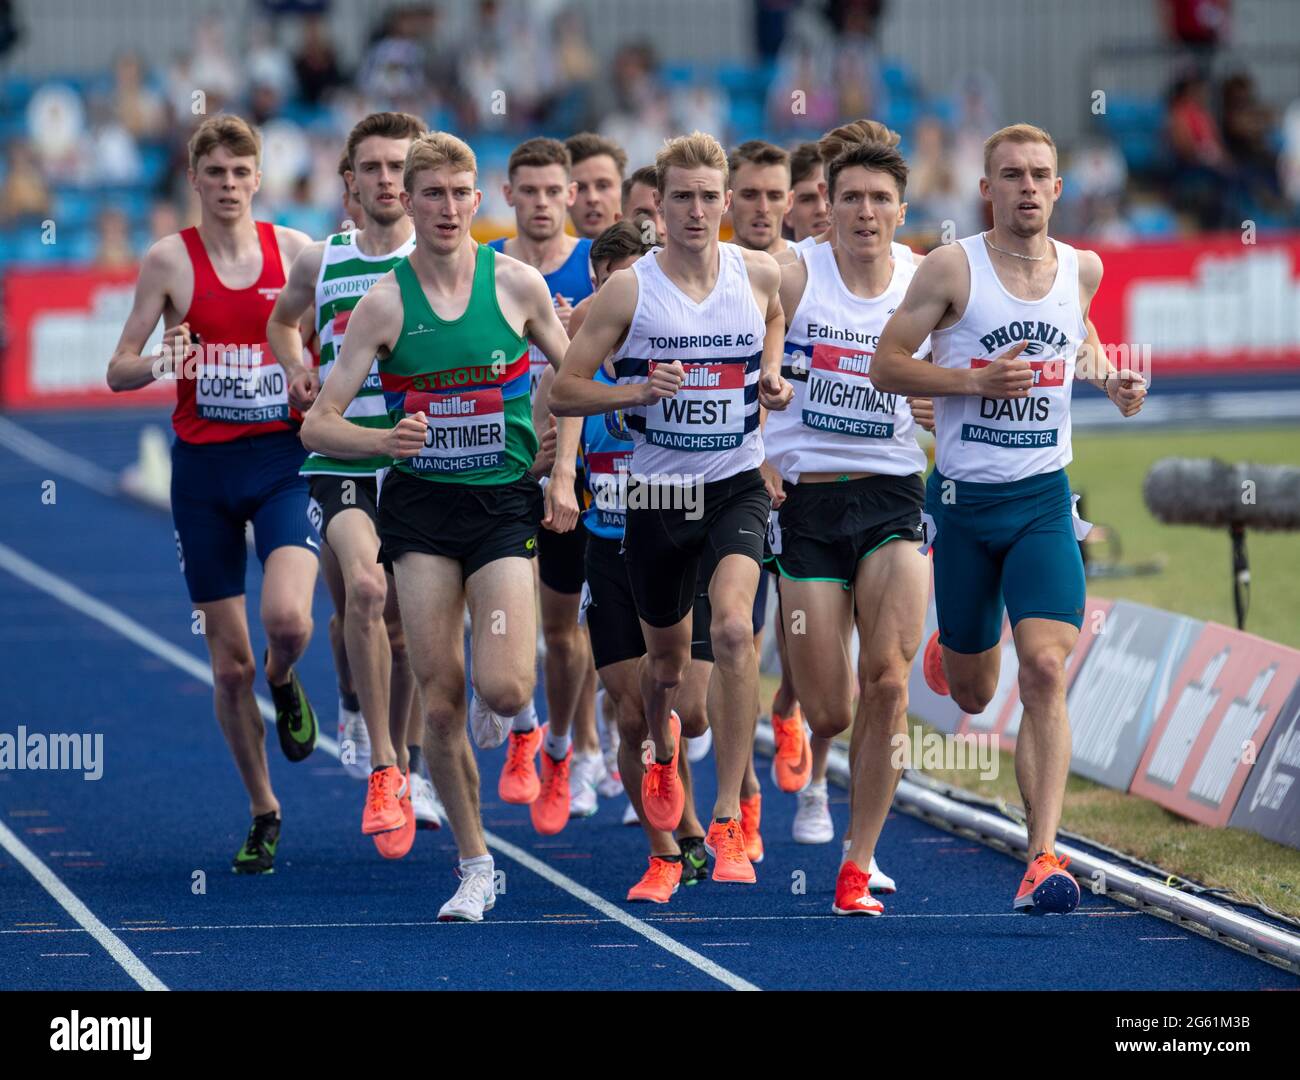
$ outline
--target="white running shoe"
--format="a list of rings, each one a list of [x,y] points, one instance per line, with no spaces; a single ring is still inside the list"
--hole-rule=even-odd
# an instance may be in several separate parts
[[[340,699],[339,710],[339,736],[340,758],[344,771],[353,778],[364,780],[368,779],[371,769],[371,744],[363,716],[360,712],[346,709]]]
[[[495,901],[494,884],[494,869],[490,867],[484,870],[463,875],[455,895],[439,909],[438,921],[456,921],[481,922],[484,913],[492,909]]]
[[[513,718],[502,716],[492,711],[475,690],[470,709],[470,726],[474,742],[481,749],[489,750],[502,746],[511,731]]]
[[[811,784],[796,794],[797,808],[793,823],[793,837],[796,842],[806,844],[823,844],[833,841],[835,831],[829,808],[829,801],[826,781],[819,784]]]
[[[597,786],[605,777],[605,766],[602,754],[596,751],[581,754],[574,752],[570,769],[570,818],[582,818],[590,816],[596,812],[598,803]]]
[[[417,771],[410,774],[412,804],[417,828],[424,829],[437,829],[441,828],[444,809],[431,782]]]
[[[707,756],[713,744],[713,738],[711,728],[707,728],[702,736],[688,739],[686,752],[688,762],[695,763]]]
[[[635,809],[629,799],[626,803],[621,822],[624,826],[633,825],[639,825],[639,818]]]
[[[868,871],[870,876],[869,891],[874,894],[886,895],[895,893],[897,889],[895,880],[880,869],[873,854]],[[842,844],[841,867],[847,857],[850,841],[845,840]]]
[[[597,791],[600,797],[608,799],[615,798],[624,791],[619,769],[617,745],[611,750],[607,749],[603,753],[604,777],[597,783]]]

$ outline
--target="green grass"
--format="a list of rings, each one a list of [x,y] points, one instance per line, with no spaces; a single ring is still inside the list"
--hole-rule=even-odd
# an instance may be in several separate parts
[[[1228,531],[1160,524],[1148,513],[1142,498],[1143,479],[1153,463],[1166,456],[1217,457],[1226,461],[1300,465],[1300,429],[1286,427],[1145,433],[1135,424],[1133,433],[1084,434],[1074,439],[1075,461],[1068,469],[1073,489],[1084,494],[1087,518],[1118,533],[1121,564],[1163,561],[1163,571],[1150,576],[1090,580],[1089,595],[1138,602],[1235,627]],[[1240,830],[1209,828],[1184,819],[1149,801],[1071,775],[1067,788],[1062,827],[1202,884],[1227,890],[1238,899],[1263,903],[1283,913],[1300,918],[1300,852]],[[1247,534],[1253,598],[1245,626],[1249,632],[1300,649],[1300,535],[1283,533]],[[1012,755],[1002,752],[998,777],[984,782],[976,772],[928,771],[939,780],[1020,806]],[[777,681],[764,676],[762,701],[769,704]]]

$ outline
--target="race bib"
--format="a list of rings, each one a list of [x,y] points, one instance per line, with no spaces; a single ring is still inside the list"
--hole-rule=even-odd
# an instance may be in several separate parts
[[[425,443],[419,454],[407,460],[407,465],[416,472],[456,473],[496,467],[502,464],[505,455],[506,427],[503,395],[499,386],[454,393],[425,393],[408,391],[405,396],[405,411],[409,415],[424,411],[428,422],[425,434]]]
[[[774,509],[769,512],[767,531],[768,547],[772,555],[780,555],[782,551],[782,537],[778,510]]]
[[[675,396],[663,399],[645,410],[645,438],[651,444],[689,452],[719,451],[736,448],[743,442],[745,431],[745,364],[720,362],[682,362],[687,377]],[[648,373],[653,374],[658,364],[651,360]]]
[[[529,383],[530,400],[534,400],[537,388],[545,371],[550,365],[544,353],[531,343],[528,347]]]
[[[253,424],[289,420],[287,380],[280,364],[274,361],[263,362],[264,351],[261,345],[228,349],[223,358],[204,362],[201,366],[196,381],[196,409],[200,419],[237,424]]]
[[[627,482],[631,466],[632,451],[629,449],[609,452],[591,452],[586,455],[588,479],[598,523],[604,526],[620,528],[625,524]]]
[[[1081,518],[1078,512],[1077,505],[1080,498],[1080,494],[1073,494],[1071,502],[1072,523],[1076,541],[1082,542],[1094,527],[1092,523]]]
[[[817,344],[813,346],[802,413],[802,423],[813,429],[868,439],[893,439],[899,396],[877,391],[871,384],[868,373],[872,353],[857,349],[828,344]]]
[[[961,432],[961,440],[1014,449],[1037,449],[1057,446],[1064,383],[1067,375],[1066,360],[1056,359],[1028,361],[1033,377],[1033,385],[1028,397],[1012,399],[970,398],[966,413],[972,422],[963,422]],[[993,363],[990,359],[973,358],[971,362],[971,369],[981,369]],[[978,423],[971,414],[972,410],[978,410]]]
[[[937,527],[933,518],[929,513],[922,511],[921,516],[922,543],[917,549],[920,554],[927,555],[931,549],[937,535]]]

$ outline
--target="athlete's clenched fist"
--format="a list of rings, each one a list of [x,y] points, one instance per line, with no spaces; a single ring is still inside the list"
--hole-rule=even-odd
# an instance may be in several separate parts
[[[1131,417],[1141,409],[1147,394],[1146,383],[1143,376],[1128,369],[1121,369],[1108,377],[1105,391],[1124,417]]]
[[[761,377],[759,383],[759,402],[766,409],[779,411],[785,409],[794,396],[794,387],[778,373],[768,373]]]
[[[642,391],[642,404],[651,405],[662,399],[672,397],[678,392],[685,379],[685,369],[680,361],[670,363],[655,363]]]
[[[1028,343],[1020,340],[1005,353],[986,366],[972,371],[975,393],[985,398],[998,399],[1017,399],[1027,397],[1034,382],[1034,374],[1029,362],[1018,358]]]
[[[926,397],[907,397],[907,403],[910,408],[914,421],[918,426],[931,433],[935,432],[934,409],[933,399]]]
[[[418,455],[425,446],[426,431],[428,427],[427,419],[424,412],[420,411],[401,419],[395,427],[386,432],[384,442],[384,453],[396,459],[406,459]]]

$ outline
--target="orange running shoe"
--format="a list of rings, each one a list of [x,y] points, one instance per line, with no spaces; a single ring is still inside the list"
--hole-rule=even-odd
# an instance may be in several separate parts
[[[406,788],[403,776],[394,765],[373,770],[370,775],[367,795],[363,812],[362,834],[373,835],[402,828],[405,822],[405,816],[399,802],[400,795]]]
[[[408,854],[412,847],[416,831],[416,818],[411,793],[409,768],[403,778],[403,789],[398,801],[404,816],[404,824],[397,829],[374,835],[373,840],[380,855],[387,859],[399,859]]]
[[[530,807],[530,815],[535,830],[542,835],[555,835],[562,831],[570,817],[570,769],[573,757],[573,750],[571,745],[563,760],[555,761],[543,749],[540,756],[542,765],[540,792]]]
[[[1076,908],[1080,901],[1080,889],[1074,877],[1068,873],[1069,858],[1060,861],[1054,854],[1041,852],[1034,859],[1022,880],[1013,904],[1013,910],[1022,911],[1029,914],[1068,914]]]
[[[733,818],[721,822],[711,822],[704,844],[706,851],[715,859],[712,881],[746,883],[756,883],[756,876],[752,864],[746,853],[746,840],[740,822]]]
[[[542,737],[540,728],[535,728],[527,732],[509,732],[506,761],[499,778],[498,795],[504,802],[523,805],[532,803],[540,793],[540,782],[535,763]]]
[[[780,790],[787,793],[796,793],[807,787],[811,780],[811,745],[800,708],[797,702],[790,716],[784,718],[773,709],[771,719],[775,742],[775,748],[772,763],[772,778]]]
[[[870,874],[861,870],[855,862],[847,860],[840,866],[832,910],[835,915],[855,915],[878,916],[884,913],[884,906],[871,893],[869,887]]]
[[[678,828],[684,808],[685,793],[678,774],[678,761],[681,750],[681,721],[674,710],[670,715],[670,722],[675,748],[671,761],[665,765],[653,760],[646,766],[642,781],[642,797],[645,819],[654,828],[669,832]]]
[[[942,660],[942,648],[939,642],[939,633],[937,629],[932,635],[925,648],[923,659],[923,676],[928,687],[936,694],[942,696],[950,696],[950,688],[944,672]]]
[[[741,826],[745,839],[747,857],[752,864],[759,864],[764,859],[764,848],[760,832],[761,810],[761,793],[757,793],[749,798],[740,800],[741,818]]]
[[[647,901],[657,903],[667,903],[670,898],[678,889],[682,873],[682,861],[671,862],[660,857],[651,855],[649,859],[649,867],[639,882],[630,889],[627,895],[627,901]]]

